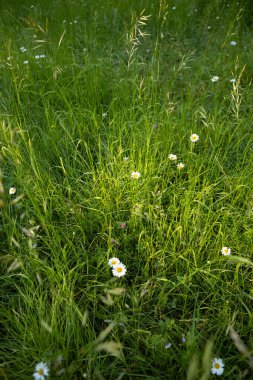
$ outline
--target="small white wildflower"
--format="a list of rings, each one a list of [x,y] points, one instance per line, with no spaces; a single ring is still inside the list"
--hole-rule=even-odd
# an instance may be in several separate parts
[[[237,79],[234,78],[230,79],[231,84],[232,83],[235,83],[237,81],[235,80]]]
[[[196,134],[192,134],[190,137],[191,142],[195,142],[199,140],[199,136]]]
[[[141,174],[138,172],[132,172],[131,174],[131,178],[138,179],[140,178]]]
[[[34,375],[33,373],[34,380],[45,380],[45,376],[46,378],[49,374],[49,370],[48,367],[46,363],[41,362],[36,365]]]
[[[110,259],[109,258],[108,265],[111,267],[115,267],[116,265],[120,264],[120,260],[118,258],[114,257]]]
[[[107,116],[107,112],[104,112],[102,115],[103,118],[106,118]]]
[[[173,161],[177,160],[177,156],[174,154],[169,154],[169,157],[168,155],[169,160]]]
[[[129,157],[123,157],[124,162],[125,161],[128,161],[129,159]]]
[[[227,247],[223,247],[221,251],[222,255],[225,255],[226,256],[231,254],[231,249]]]
[[[177,165],[178,170],[181,170],[186,166],[181,162],[178,164]]]
[[[28,65],[28,60],[27,60],[22,63],[26,65],[27,63]]]
[[[212,82],[216,82],[220,79],[219,76],[213,76],[211,79]]]
[[[16,192],[16,188],[15,187],[11,187],[9,190],[9,193],[10,195],[14,195]]]
[[[74,23],[77,24],[77,20],[74,20]]]
[[[28,50],[24,47],[21,47],[20,50],[22,53],[27,51]]]
[[[238,43],[235,41],[231,41],[230,44],[232,46],[234,46]]]
[[[39,55],[35,55],[35,59],[39,59],[44,58],[47,56],[44,54],[37,54]]]
[[[172,344],[170,343],[166,343],[168,344],[165,344],[164,348],[165,346],[165,349],[167,349],[171,348]]]
[[[117,277],[121,277],[125,275],[127,271],[125,265],[122,263],[120,263],[118,264],[113,267],[112,274]]]
[[[211,26],[206,27],[209,29],[211,29]]]
[[[220,17],[218,16],[216,17],[217,21]]]
[[[223,359],[218,358],[214,358],[214,361],[213,359],[212,364],[211,373],[215,375],[219,375],[218,376],[223,374],[224,370],[224,364],[222,360]]]
[[[174,6],[173,5],[172,10],[176,10],[176,6]]]

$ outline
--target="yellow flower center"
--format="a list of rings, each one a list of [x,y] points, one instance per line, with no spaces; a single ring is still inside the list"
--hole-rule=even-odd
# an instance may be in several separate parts
[[[44,375],[44,369],[42,368],[41,367],[38,371],[39,376],[40,375]]]
[[[228,253],[228,249],[226,247],[224,250],[224,253]]]
[[[219,369],[220,368],[220,364],[219,363],[215,363],[214,367],[217,369]]]
[[[112,265],[114,265],[118,263],[116,262],[118,261],[114,260],[112,261]]]
[[[121,273],[122,272],[122,268],[120,267],[119,267],[116,269],[118,273]]]

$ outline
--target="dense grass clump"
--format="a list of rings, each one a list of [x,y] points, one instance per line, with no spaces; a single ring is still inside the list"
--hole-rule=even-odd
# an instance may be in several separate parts
[[[252,3],[248,1],[160,0],[96,0],[19,2],[3,0],[1,5],[0,36],[0,159],[0,333],[0,378],[13,380],[38,379],[68,379],[184,379],[188,380],[214,378],[223,370],[214,359],[221,359],[224,366],[223,378],[233,380],[253,378],[252,300],[253,192],[252,162],[253,144],[251,107],[253,98]],[[123,277],[114,276],[108,262],[112,258],[120,259],[127,271]]]

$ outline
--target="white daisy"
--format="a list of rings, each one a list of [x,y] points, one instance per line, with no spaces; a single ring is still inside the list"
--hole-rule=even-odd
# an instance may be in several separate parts
[[[169,154],[168,158],[172,161],[173,161],[177,160],[177,156],[174,154]]]
[[[120,260],[118,258],[114,257],[110,259],[109,258],[108,265],[111,267],[115,267],[116,265],[120,264]]]
[[[236,79],[235,78],[231,78],[230,81],[231,83],[235,83],[236,81]]]
[[[235,41],[231,41],[230,44],[232,46],[234,46],[238,43]]]
[[[225,255],[226,256],[231,254],[231,249],[227,247],[223,247],[221,251],[222,255]]]
[[[212,82],[216,82],[220,79],[219,76],[213,76],[211,79]]]
[[[196,134],[192,134],[190,137],[191,142],[195,142],[199,140],[199,136]]]
[[[211,373],[215,375],[219,375],[218,376],[223,374],[224,370],[224,364],[222,360],[223,359],[218,358],[214,358],[214,361],[213,359],[212,364]]]
[[[37,364],[35,368],[35,372],[34,372],[33,376],[35,380],[45,380],[45,377],[49,375],[49,369],[46,363],[41,362]]]
[[[132,172],[131,174],[131,178],[138,179],[140,178],[141,174],[138,172]]]
[[[127,271],[125,265],[122,263],[120,263],[118,264],[113,267],[112,274],[117,277],[121,277],[125,275]]]
[[[186,166],[181,162],[178,164],[177,165],[178,170],[181,170]]]
[[[9,190],[9,193],[10,195],[14,195],[16,192],[16,188],[15,187],[11,187]]]

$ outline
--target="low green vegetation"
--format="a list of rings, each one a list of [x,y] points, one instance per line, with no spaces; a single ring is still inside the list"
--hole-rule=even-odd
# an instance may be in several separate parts
[[[0,377],[6,380],[83,379],[97,380],[144,379],[178,379],[195,380],[222,377],[229,380],[252,379],[253,360],[252,315],[253,184],[252,167],[253,153],[252,114],[251,109],[253,98],[252,5],[251,1],[159,0],[79,0],[3,1],[1,5],[0,36],[0,166]],[[125,265],[118,269],[107,264],[113,257]]]

